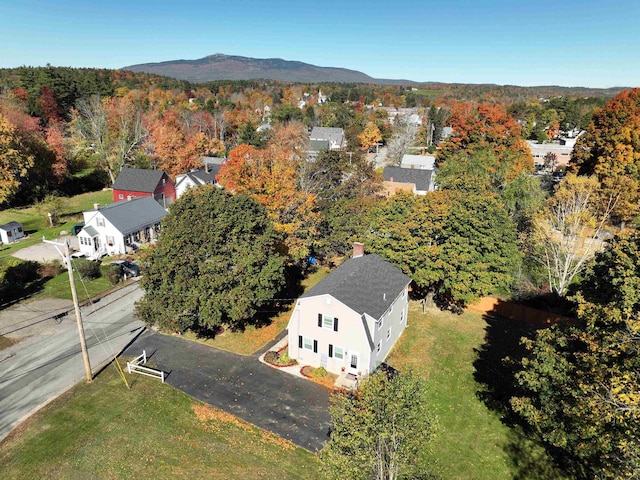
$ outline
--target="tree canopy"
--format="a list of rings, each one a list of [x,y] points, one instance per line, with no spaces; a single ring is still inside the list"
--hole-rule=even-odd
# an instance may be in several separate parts
[[[634,478],[640,471],[640,323],[637,316],[640,306],[640,235],[635,233],[629,236],[617,236],[604,251],[596,256],[596,261],[579,286],[576,298],[578,305],[578,322],[574,325],[559,325],[540,331],[535,340],[524,340],[528,353],[522,362],[522,370],[517,377],[524,392],[511,400],[513,407],[574,477],[587,479],[598,478]]]
[[[512,274],[519,261],[515,226],[501,203],[494,195],[449,191],[435,191],[423,196],[399,194],[382,203],[373,211],[368,244],[372,250],[398,265],[426,292],[437,294],[447,304],[462,306],[484,295],[500,290],[508,290],[512,281]]]
[[[162,223],[162,235],[157,245],[151,248],[147,260],[148,264],[141,283],[146,295],[136,306],[136,313],[149,325],[157,324],[165,330],[180,331],[189,328],[212,330],[221,325],[241,328],[255,320],[255,315],[266,302],[274,298],[284,284],[283,259],[276,251],[277,237],[264,209],[254,200],[242,194],[231,195],[214,186],[205,186],[195,190],[189,190],[172,205],[170,212]]]
[[[604,108],[596,110],[586,131],[577,141],[572,154],[571,165],[581,175],[596,175],[606,190],[613,194],[621,194],[614,213],[623,221],[630,220],[639,214],[638,201],[640,197],[640,130],[640,89],[632,89],[620,93],[606,104]]]
[[[426,458],[431,440],[435,432],[435,421],[426,401],[423,381],[411,373],[389,373],[379,370],[363,380],[357,392],[332,395],[330,408],[333,424],[330,438],[320,453],[324,471],[329,478],[368,479],[372,478],[393,480],[403,478],[426,478],[430,472]]]

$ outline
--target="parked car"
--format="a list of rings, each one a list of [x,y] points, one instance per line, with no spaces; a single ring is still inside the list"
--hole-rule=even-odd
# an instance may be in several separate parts
[[[127,261],[121,260],[116,261],[109,262],[112,265],[116,265],[120,266],[123,272],[125,279],[139,276],[141,271],[140,266],[134,263]]]

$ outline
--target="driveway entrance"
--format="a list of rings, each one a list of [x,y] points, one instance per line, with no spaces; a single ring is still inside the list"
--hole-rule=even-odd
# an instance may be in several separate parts
[[[329,391],[320,385],[285,373],[260,363],[256,357],[242,356],[176,337],[145,331],[123,354],[136,357],[146,350],[149,362],[169,374],[165,382],[193,397],[230,413],[244,420],[289,440],[296,444],[313,452],[320,449],[328,438],[330,419],[328,408]]]

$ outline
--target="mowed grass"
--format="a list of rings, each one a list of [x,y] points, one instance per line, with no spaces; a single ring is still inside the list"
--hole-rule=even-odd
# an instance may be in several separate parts
[[[236,331],[226,330],[212,339],[200,338],[194,333],[190,331],[184,332],[183,337],[188,339],[197,341],[218,348],[240,354],[249,355],[257,351],[268,343],[276,339],[278,335],[286,328],[293,309],[296,302],[292,302],[290,308],[278,314],[269,325],[259,327],[249,326],[243,331]],[[321,267],[307,277],[302,281],[302,285],[305,291],[313,287],[331,272],[326,268]]]
[[[0,246],[0,259],[8,256],[18,250],[42,242],[43,235],[48,239],[58,238],[61,231],[69,232],[72,226],[83,220],[82,212],[93,209],[94,202],[106,205],[113,202],[113,193],[110,189],[96,192],[91,192],[67,198],[62,196],[62,210],[58,225],[51,227],[45,212],[41,212],[37,206],[5,209],[0,212],[0,224],[16,221],[22,224],[25,232],[30,236],[13,244]]]
[[[235,417],[196,401],[168,385],[146,377],[126,375],[133,388],[128,391],[112,366],[108,366],[90,385],[81,383],[36,414],[0,445],[0,477],[8,479],[30,479],[45,478],[68,479],[120,479],[129,478],[152,479],[277,479],[318,478],[319,463],[314,455],[272,434],[239,420]]]
[[[74,272],[77,294],[80,302],[87,300],[110,289],[115,288],[106,277],[106,266],[101,267],[102,276],[93,280],[81,280],[77,272]],[[52,278],[45,283],[42,290],[34,297],[39,298],[48,297],[46,298],[72,299],[68,272],[65,271]]]
[[[436,472],[446,479],[481,479],[494,480],[515,478],[519,473],[512,455],[515,441],[530,458],[537,457],[544,461],[544,452],[522,439],[508,427],[501,423],[499,415],[489,410],[476,394],[480,387],[474,379],[475,350],[484,343],[486,323],[480,314],[466,312],[462,315],[456,315],[435,309],[427,309],[424,315],[418,302],[411,302],[409,307],[408,326],[388,359],[388,363],[401,370],[409,368],[423,376],[427,381],[430,404],[438,419],[439,425],[431,456]]]

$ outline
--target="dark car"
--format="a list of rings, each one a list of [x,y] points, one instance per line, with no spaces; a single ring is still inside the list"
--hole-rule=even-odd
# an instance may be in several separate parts
[[[127,261],[120,260],[118,261],[113,261],[109,263],[112,265],[119,265],[121,268],[125,278],[130,278],[139,276],[141,271],[140,266],[134,263]]]

